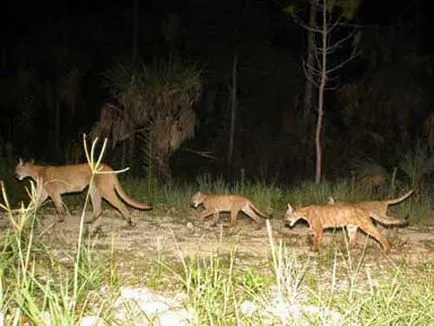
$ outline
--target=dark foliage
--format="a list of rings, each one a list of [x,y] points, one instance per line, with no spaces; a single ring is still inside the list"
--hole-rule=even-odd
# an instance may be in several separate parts
[[[195,108],[198,121],[194,138],[182,144],[170,161],[172,175],[190,179],[202,172],[224,174],[228,140],[230,83],[233,53],[237,54],[239,65],[238,110],[236,124],[234,162],[235,169],[245,171],[248,178],[258,178],[283,182],[313,178],[314,146],[312,135],[305,146],[301,144],[300,105],[304,81],[301,63],[306,37],[304,32],[282,9],[285,3],[255,0],[245,1],[190,1],[139,2],[137,37],[137,53],[146,65],[158,58],[169,63],[174,57],[204,67],[202,96]],[[101,109],[111,98],[110,89],[103,84],[104,74],[119,61],[132,63],[133,15],[131,2],[92,4],[77,3],[74,8],[66,8],[61,3],[43,15],[29,15],[27,23],[4,22],[8,32],[2,50],[0,82],[0,139],[2,147],[11,145],[18,156],[32,157],[40,161],[54,163],[76,162],[83,159],[81,133],[89,133],[99,118]],[[432,149],[434,130],[432,114],[432,49],[426,45],[424,29],[428,27],[423,15],[410,5],[405,11],[390,10],[390,19],[370,14],[366,3],[352,23],[361,23],[360,58],[346,66],[336,89],[328,90],[325,119],[326,137],[325,178],[346,174],[351,162],[380,156],[395,156],[410,148],[417,138]],[[106,161],[121,163],[122,146],[107,153]],[[143,165],[143,159],[132,163],[134,172],[134,164]]]

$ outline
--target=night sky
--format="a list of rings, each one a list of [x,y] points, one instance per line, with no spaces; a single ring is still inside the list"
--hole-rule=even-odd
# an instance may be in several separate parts
[[[121,10],[129,10],[133,5],[133,1],[69,1],[62,0],[53,2],[38,2],[32,1],[16,2],[10,2],[7,10],[3,10],[1,14],[2,28],[2,37],[13,43],[19,35],[23,35],[38,24],[48,24],[68,20],[83,14],[97,14],[101,12]],[[430,28],[433,24],[427,15],[430,7],[430,1],[414,0],[415,1],[396,0],[379,1],[373,0],[362,0],[357,13],[357,22],[362,24],[380,26],[387,26],[396,22],[395,20],[400,17],[400,23],[407,24],[415,24],[415,20],[420,20],[419,24],[422,34],[429,33]],[[139,7],[141,11],[153,14],[160,15],[163,8],[169,8],[174,11],[182,11],[200,1],[189,0],[171,1],[139,1]],[[279,15],[278,10],[288,2],[278,0],[272,1],[260,1],[270,8],[270,12]],[[219,1],[222,7],[226,5],[227,1]]]
[[[235,138],[235,169],[245,168],[253,175],[261,174],[260,168],[273,175],[287,174],[287,179],[311,174],[314,154],[310,139],[304,144],[294,121],[298,121],[305,80],[300,61],[305,56],[306,32],[283,10],[291,1],[272,0],[206,1],[201,0],[139,1],[138,54],[144,64],[167,57],[169,48],[162,35],[161,26],[170,13],[179,13],[181,18],[180,36],[172,49],[176,56],[186,62],[197,62],[203,69],[203,95],[195,106],[199,121],[194,138],[185,143],[185,147],[212,152],[218,159],[212,162],[181,152],[175,155],[177,162],[170,163],[175,171],[187,163],[195,171],[203,165],[218,173],[225,170],[229,120],[228,104],[232,54],[235,41],[240,60],[237,127]],[[52,139],[53,122],[41,86],[53,83],[71,67],[79,67],[82,76],[76,110],[73,114],[61,113],[61,153],[84,132],[88,132],[99,118],[102,105],[113,100],[104,84],[104,74],[120,59],[131,58],[133,1],[81,1],[13,2],[1,14],[2,63],[1,67],[2,125],[2,144],[12,144],[14,155],[34,156],[41,161],[63,163],[66,158],[37,145]],[[430,144],[430,140],[424,130],[433,106],[431,71],[434,61],[431,57],[434,50],[430,31],[433,26],[428,1],[391,1],[363,0],[351,24],[359,26],[362,33],[361,54],[342,69],[333,91],[328,91],[326,98],[325,146],[329,154],[325,159],[333,175],[339,174],[342,166],[355,159],[382,156],[396,140],[408,150],[418,138]],[[34,73],[39,79],[13,98],[9,89],[23,69]],[[251,155],[261,152],[261,148],[267,149],[261,164]],[[56,57],[55,46],[62,47],[66,57]],[[233,23],[238,22],[238,39],[233,41]],[[389,163],[403,148],[386,155]],[[109,159],[117,162],[119,153],[114,150]],[[23,130],[32,135],[31,140],[22,138]],[[348,107],[359,112],[358,118]],[[353,94],[345,97],[351,88]],[[346,145],[341,139],[349,139]],[[311,123],[316,119],[312,113]]]

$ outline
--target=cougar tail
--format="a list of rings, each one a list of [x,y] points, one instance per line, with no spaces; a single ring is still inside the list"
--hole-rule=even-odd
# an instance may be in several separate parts
[[[408,217],[407,217],[403,219],[389,219],[373,214],[370,213],[371,218],[372,218],[376,221],[384,225],[406,225],[410,222],[408,222]]]
[[[416,189],[412,189],[403,195],[397,198],[386,201],[388,202],[388,205],[391,205],[396,204],[404,200],[410,196],[411,195],[412,195],[415,190]]]
[[[255,212],[256,213],[260,216],[268,219],[271,217],[268,215],[267,215],[259,210],[256,206],[251,203],[249,206],[251,207],[249,208],[252,208]]]
[[[121,185],[117,177],[116,176],[114,187],[117,193],[121,199],[131,206],[136,208],[139,209],[145,210],[152,209],[152,206],[149,205],[144,203],[139,202],[131,198],[126,194]]]

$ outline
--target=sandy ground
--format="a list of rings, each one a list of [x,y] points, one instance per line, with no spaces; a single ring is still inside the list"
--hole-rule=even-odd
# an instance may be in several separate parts
[[[247,260],[264,261],[270,258],[270,245],[269,236],[265,224],[259,228],[254,222],[247,218],[240,218],[238,226],[230,227],[224,217],[220,219],[221,223],[212,227],[209,222],[202,223],[194,219],[195,215],[193,209],[189,217],[177,218],[173,216],[152,216],[146,212],[131,210],[135,226],[129,226],[114,209],[103,210],[102,216],[92,225],[85,225],[86,237],[90,238],[99,252],[103,253],[112,251],[127,253],[124,260],[130,260],[136,258],[140,261],[145,257],[155,257],[159,255],[165,255],[170,257],[189,256],[207,256],[216,251],[223,254],[228,253],[236,247],[237,255],[243,256]],[[371,239],[368,239],[367,256],[382,257],[387,260],[405,261],[407,264],[434,261],[434,226],[416,226],[412,225],[404,228],[392,230],[380,228],[392,245],[391,253],[384,255],[378,243]],[[38,223],[36,234],[45,245],[57,251],[68,252],[76,247],[79,231],[80,222],[79,211],[73,212],[71,216],[61,223],[55,223],[56,219],[52,214],[52,210],[46,208],[47,213]],[[281,241],[296,254],[314,256],[319,254],[311,250],[309,243],[309,231],[306,225],[300,224],[292,229],[284,227],[281,219],[270,219],[272,237],[277,245]],[[343,234],[339,232],[326,232],[322,242],[326,248],[334,238],[344,248]],[[361,252],[366,238],[362,233],[358,235],[359,244],[352,251]],[[2,229],[7,228],[7,220],[4,216],[1,220],[3,225]],[[119,255],[121,261],[123,256]]]

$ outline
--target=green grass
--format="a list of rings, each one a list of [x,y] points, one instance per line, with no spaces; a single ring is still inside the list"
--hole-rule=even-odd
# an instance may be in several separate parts
[[[333,316],[338,316],[342,325],[434,325],[434,264],[423,260],[413,263],[392,261],[379,252],[374,256],[365,248],[353,250],[334,242],[319,253],[299,254],[295,248],[296,244],[290,238],[286,243],[274,239],[268,225],[269,259],[263,260],[240,254],[235,243],[229,252],[220,252],[218,248],[208,255],[190,255],[179,249],[177,257],[169,257],[158,249],[148,253],[145,259],[133,252],[115,250],[112,243],[109,252],[100,253],[95,240],[84,235],[83,212],[80,221],[80,234],[72,251],[61,252],[62,259],[37,236],[40,232],[37,222],[50,207],[51,203],[44,205],[42,211],[37,200],[38,190],[33,187],[20,210],[14,201],[11,205],[3,193],[3,218],[11,220],[12,227],[2,232],[0,259],[0,311],[5,319],[5,325],[34,324],[43,325],[50,319],[54,325],[75,325],[83,315],[96,314],[108,321],[112,320],[110,306],[122,285],[146,286],[165,293],[183,292],[186,296],[184,304],[194,312],[194,322],[199,325],[225,325],[302,324],[302,320],[315,324],[323,324]],[[346,200],[361,200],[379,198],[375,189],[362,186],[352,179],[320,185],[309,183],[290,188],[283,188],[258,182],[250,182],[242,176],[231,191],[248,196],[260,209],[278,219],[282,218],[288,201],[295,206],[327,201],[330,195]],[[154,210],[149,213],[156,219],[160,216],[172,216],[182,223],[194,214],[189,205],[190,197],[198,190],[209,193],[229,193],[230,187],[221,179],[203,175],[193,183],[171,182],[155,190]],[[421,224],[431,216],[432,206],[428,187],[424,191],[415,195],[392,209],[398,215],[410,215],[410,223]],[[146,181],[122,176],[122,183],[127,193],[138,200],[147,201]],[[88,198],[86,193],[66,199],[67,206],[86,209]],[[275,314],[277,303],[285,311],[294,309],[301,315],[281,321]],[[245,314],[242,306],[248,303],[256,308]],[[391,189],[390,197],[399,194],[402,189]],[[123,270],[121,262],[125,262],[130,270]],[[98,295],[101,288],[105,288],[105,295]]]
[[[141,267],[149,274],[146,285],[159,290],[170,288],[187,294],[187,305],[193,308],[196,324],[231,325],[244,325],[281,324],[281,320],[272,314],[273,302],[277,298],[285,305],[302,307],[305,320],[315,324],[321,324],[331,316],[305,312],[313,307],[320,311],[337,314],[343,325],[365,324],[384,325],[428,325],[434,323],[434,268],[430,262],[410,266],[405,264],[399,265],[366,257],[363,251],[352,257],[351,251],[345,251],[333,246],[315,256],[297,255],[292,248],[274,240],[269,231],[270,259],[265,263],[257,263],[239,255],[235,246],[229,254],[223,254],[216,251],[205,257],[187,257],[180,249],[178,257],[168,257],[156,251],[154,259]],[[38,214],[33,205],[20,212],[10,213],[17,226],[4,238],[0,276],[0,311],[5,314],[6,324],[29,322],[36,324],[45,324],[48,317],[55,325],[73,325],[90,311],[96,311],[109,321],[112,316],[104,314],[110,304],[110,298],[115,297],[118,287],[124,285],[125,279],[115,263],[125,253],[111,252],[109,259],[98,256],[92,242],[85,239],[73,254],[69,264],[56,261],[35,237],[34,220]],[[244,302],[252,302],[257,308],[250,314],[242,314],[241,307]],[[107,287],[111,293],[108,297],[93,296],[94,291],[102,287]],[[284,320],[289,324],[301,324],[300,317]],[[143,284],[134,283],[137,287]]]

